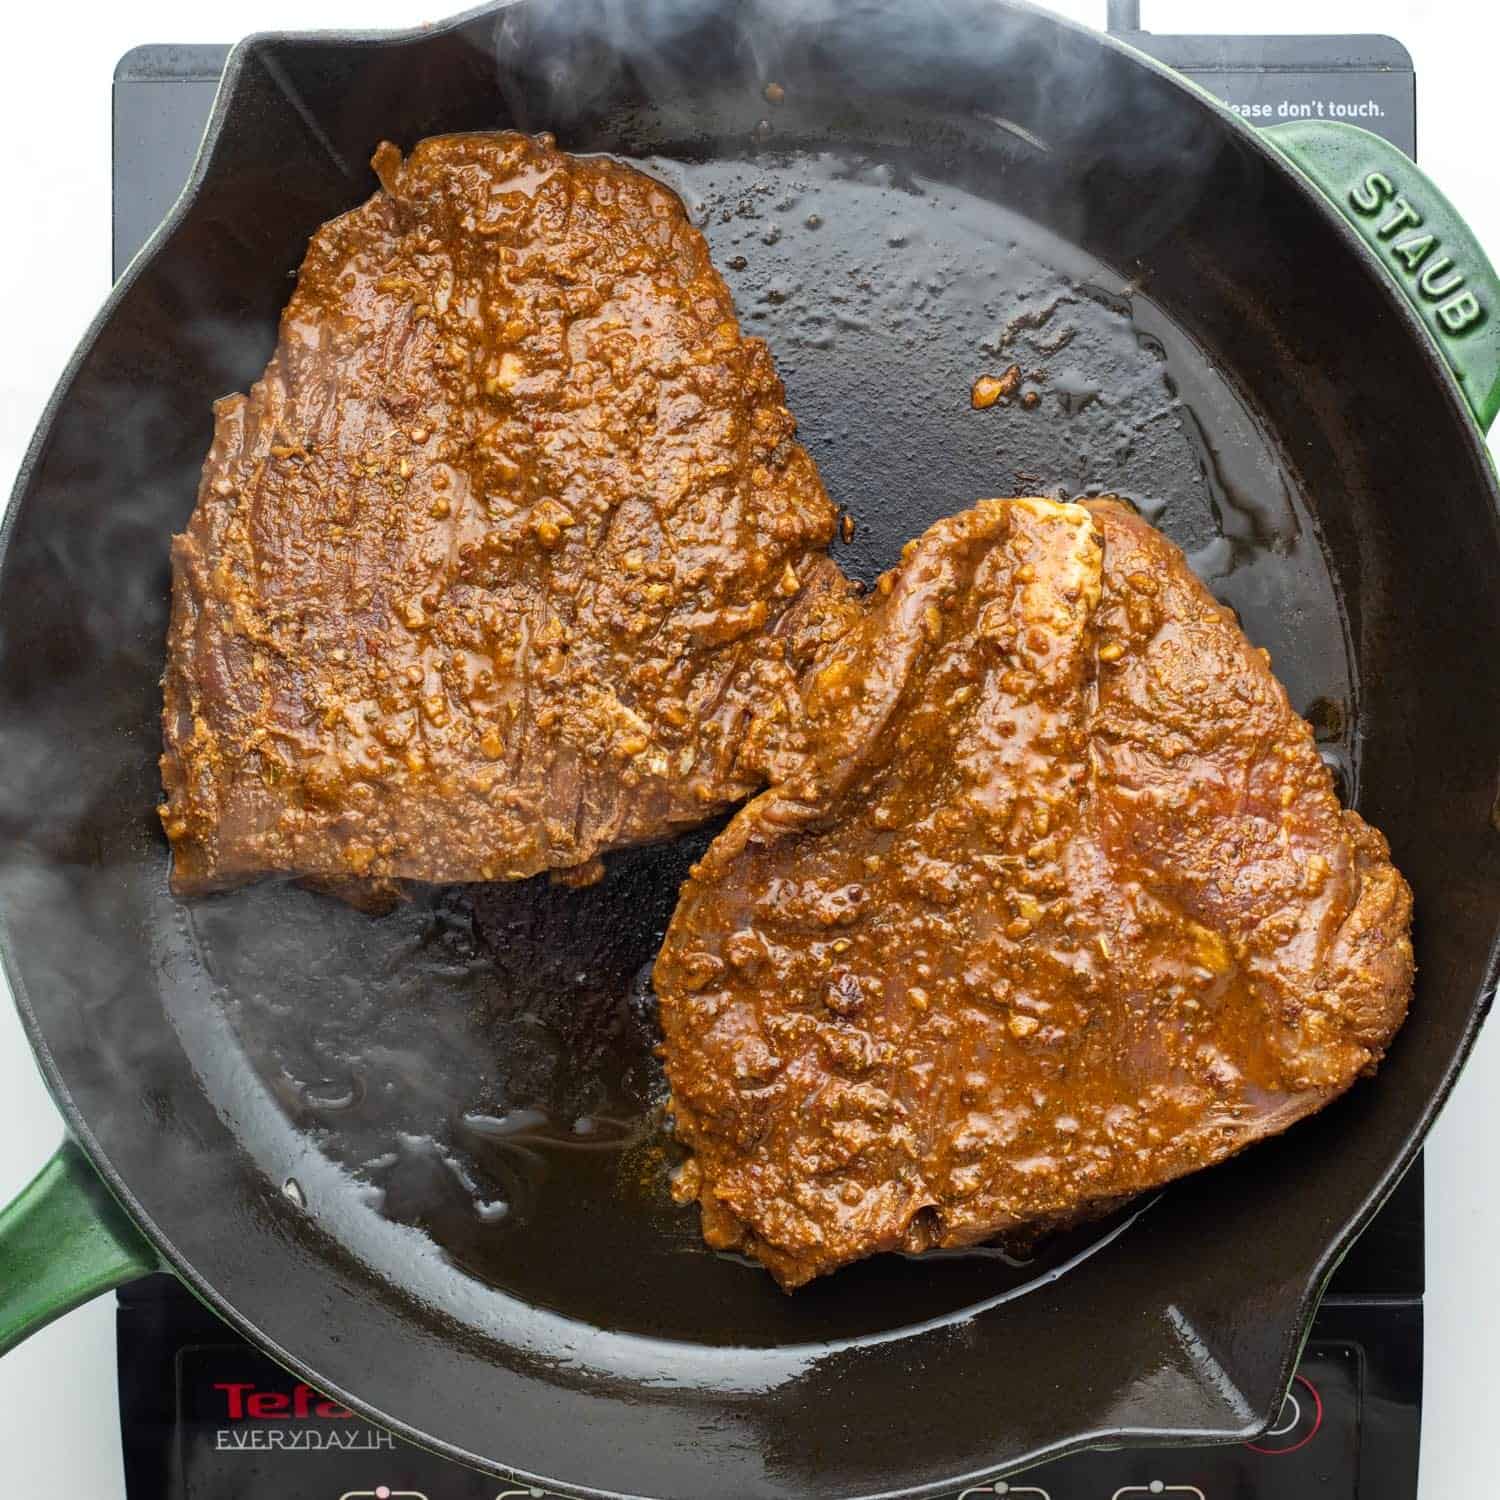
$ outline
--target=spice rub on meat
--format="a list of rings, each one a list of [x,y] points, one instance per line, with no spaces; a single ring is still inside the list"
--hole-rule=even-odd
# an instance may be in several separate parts
[[[582,866],[603,850],[664,837],[750,795],[775,757],[795,747],[797,654],[815,645],[824,614],[847,600],[847,586],[825,553],[838,517],[802,447],[765,343],[740,335],[729,293],[674,193],[616,161],[568,157],[545,138],[506,133],[434,137],[403,158],[387,144],[374,157],[382,191],[313,236],[268,369],[249,393],[220,400],[196,510],[173,546],[173,602],[164,690],[163,821],[173,848],[173,889],[188,894],[278,872],[336,883],[491,880]]]
[[[710,848],[686,887],[655,970],[677,1132],[694,1153],[678,1177],[679,1196],[698,1199],[708,1242],[752,1253],[789,1289],[872,1252],[969,1245],[1006,1231],[1065,1222],[1219,1160],[1317,1109],[1375,1066],[1404,1015],[1411,987],[1410,894],[1380,835],[1339,805],[1308,726],[1295,715],[1263,656],[1193,576],[1180,552],[1120,503],[1080,506],[1028,500],[986,501],[912,542],[860,626],[843,637],[805,687],[810,750],[783,778],[743,809]]]

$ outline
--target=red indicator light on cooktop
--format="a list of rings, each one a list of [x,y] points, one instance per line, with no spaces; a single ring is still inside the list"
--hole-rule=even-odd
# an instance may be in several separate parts
[[[1322,1426],[1324,1414],[1321,1396],[1311,1381],[1299,1373],[1285,1399],[1277,1421],[1257,1442],[1245,1444],[1251,1451],[1268,1456],[1283,1456],[1298,1451],[1310,1442]]]

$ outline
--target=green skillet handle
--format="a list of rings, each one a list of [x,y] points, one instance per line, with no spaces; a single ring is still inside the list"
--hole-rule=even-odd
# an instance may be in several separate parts
[[[0,1214],[0,1355],[59,1316],[98,1295],[161,1268],[158,1257],[103,1184],[77,1145],[68,1138],[32,1182]]]
[[[1482,431],[1487,431],[1500,411],[1500,279],[1465,222],[1437,187],[1398,149],[1380,137],[1350,124],[1322,121],[1300,121],[1266,128],[1263,135],[1316,185],[1360,235],[1428,328],[1453,372]]]

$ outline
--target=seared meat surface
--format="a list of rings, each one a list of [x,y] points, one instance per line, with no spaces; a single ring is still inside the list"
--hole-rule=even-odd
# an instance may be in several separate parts
[[[314,235],[270,365],[250,393],[221,400],[196,510],[173,548],[173,603],[165,687],[162,819],[174,849],[173,888],[190,894],[280,871],[336,884],[507,879],[588,864],[598,852],[670,835],[751,794],[774,756],[795,746],[797,652],[815,645],[824,606],[845,600],[847,587],[825,553],[837,516],[801,446],[766,345],[741,336],[729,294],[678,199],[666,187],[614,161],[567,157],[545,137],[479,133],[424,140],[405,160],[388,144],[374,158],[383,190]]]
[[[1068,1221],[1218,1160],[1316,1110],[1375,1066],[1404,1015],[1411,986],[1410,895],[1380,835],[1339,805],[1308,728],[1234,620],[1194,578],[1180,552],[1122,505],[993,500],[933,527],[882,582],[868,615],[838,642],[804,687],[809,748],[717,838],[687,884],[655,971],[677,1132],[694,1153],[677,1180],[680,1196],[698,1199],[708,1242],[752,1253],[789,1289],[872,1252],[973,1244],[1002,1232]]]

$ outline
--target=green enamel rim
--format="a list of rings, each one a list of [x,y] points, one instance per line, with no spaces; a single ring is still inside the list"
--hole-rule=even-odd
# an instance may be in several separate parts
[[[1262,132],[1267,140],[1316,185],[1359,236],[1416,314],[1443,356],[1482,431],[1487,431],[1500,413],[1500,278],[1465,222],[1439,188],[1398,149],[1377,135],[1342,122],[1306,121],[1273,126]]]

